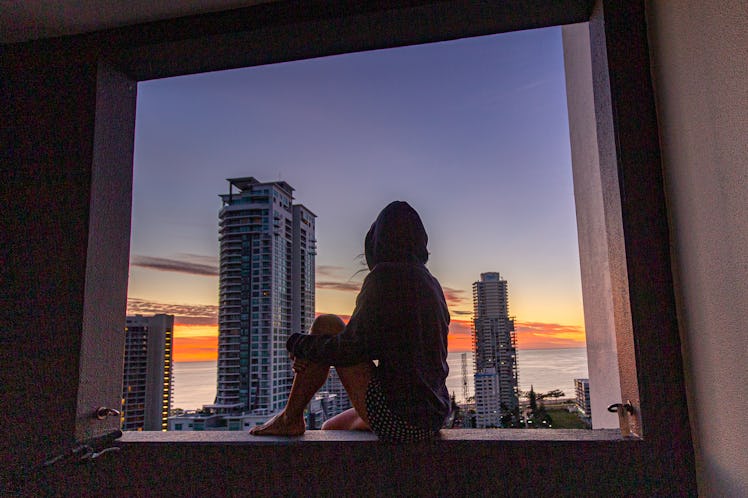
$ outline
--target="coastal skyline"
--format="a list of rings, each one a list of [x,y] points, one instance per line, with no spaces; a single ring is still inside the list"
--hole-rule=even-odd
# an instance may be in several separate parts
[[[443,284],[451,315],[449,351],[471,350],[472,283],[484,272],[499,272],[509,283],[510,315],[515,316],[519,349],[585,346],[560,31],[559,27],[374,51],[139,83],[135,140],[133,208],[128,314],[170,313],[176,315],[174,361],[197,361],[216,358],[218,283],[218,194],[228,193],[227,177],[253,176],[264,182],[283,180],[295,188],[295,202],[306,205],[317,217],[317,312],[350,316],[363,275],[363,237],[380,209],[393,200],[406,200],[420,213],[429,234],[430,270]]]

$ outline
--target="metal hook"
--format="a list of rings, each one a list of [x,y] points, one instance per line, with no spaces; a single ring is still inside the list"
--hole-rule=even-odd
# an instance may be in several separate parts
[[[83,456],[80,460],[82,462],[96,459],[106,453],[111,452],[118,451],[122,448],[118,447],[109,447],[101,450],[97,452],[90,452]]]
[[[110,416],[120,416],[120,411],[112,408],[102,406],[96,409],[94,413],[95,418],[99,420],[103,420]]]
[[[622,410],[629,414],[634,414],[634,408],[630,401],[625,402],[627,403],[618,403],[612,404],[608,406],[607,410],[612,413],[621,413],[618,411]]]

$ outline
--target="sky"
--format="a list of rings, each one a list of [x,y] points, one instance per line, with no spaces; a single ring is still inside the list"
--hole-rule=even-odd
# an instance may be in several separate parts
[[[371,51],[138,83],[128,314],[175,313],[175,361],[215,360],[217,340],[219,194],[229,192],[227,178],[253,176],[263,182],[283,180],[294,188],[295,200],[317,214],[316,312],[350,315],[365,272],[361,272],[364,235],[380,210],[392,200],[406,200],[419,212],[429,235],[429,269],[442,283],[451,313],[449,351],[470,351],[470,322],[472,315],[472,285],[483,272],[498,272],[508,281],[510,314],[514,316],[519,349],[584,347],[584,328],[560,27],[399,48]]]

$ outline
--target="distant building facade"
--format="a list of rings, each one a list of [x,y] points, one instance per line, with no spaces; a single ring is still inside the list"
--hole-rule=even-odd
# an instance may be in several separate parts
[[[473,344],[475,360],[475,386],[476,420],[477,427],[501,427],[501,417],[516,411],[518,407],[518,378],[514,321],[508,314],[508,283],[496,272],[481,273],[481,280],[473,283],[473,302],[474,306],[473,329]]]
[[[589,379],[585,378],[574,378],[574,383],[576,398],[576,404],[580,413],[587,417],[591,417],[591,409],[590,396]]]
[[[262,415],[244,414],[218,414],[208,410],[192,410],[169,417],[168,422],[168,431],[245,431],[257,425],[260,425],[267,420],[267,416]]]
[[[167,421],[171,403],[172,383],[172,350],[174,315],[157,314],[151,317],[138,316],[126,316],[121,425],[123,431],[143,430],[154,431],[166,431],[168,425]]]
[[[496,374],[495,368],[487,368],[474,374],[475,390],[475,421],[476,427],[483,428],[497,428],[501,426],[500,392],[498,378]]]
[[[219,213],[220,227],[219,342],[217,392],[215,403],[204,408],[226,415],[248,414],[267,417],[284,408],[294,375],[284,344],[291,333],[309,330],[314,317],[315,303],[315,215],[304,206],[293,204],[293,188],[284,181],[264,183],[252,177],[229,179],[229,193],[221,195],[222,207]]]
[[[329,394],[330,396],[326,398],[325,411],[325,417],[330,418],[352,407],[349,397],[334,366],[331,366],[328,378],[317,394]]]

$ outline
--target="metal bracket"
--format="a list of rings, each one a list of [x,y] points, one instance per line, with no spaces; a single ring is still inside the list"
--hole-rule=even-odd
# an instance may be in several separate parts
[[[637,436],[637,431],[634,429],[638,426],[635,414],[636,410],[631,401],[629,400],[625,403],[617,403],[609,405],[607,409],[609,412],[618,414],[620,430],[623,437],[630,437]]]
[[[103,420],[111,416],[120,416],[120,411],[112,408],[101,406],[96,409],[94,413],[94,418],[99,420]]]
[[[608,406],[607,410],[612,413],[619,413],[619,417],[623,412],[630,414],[634,414],[635,411],[631,401],[627,401],[625,404],[619,403],[612,404]]]

